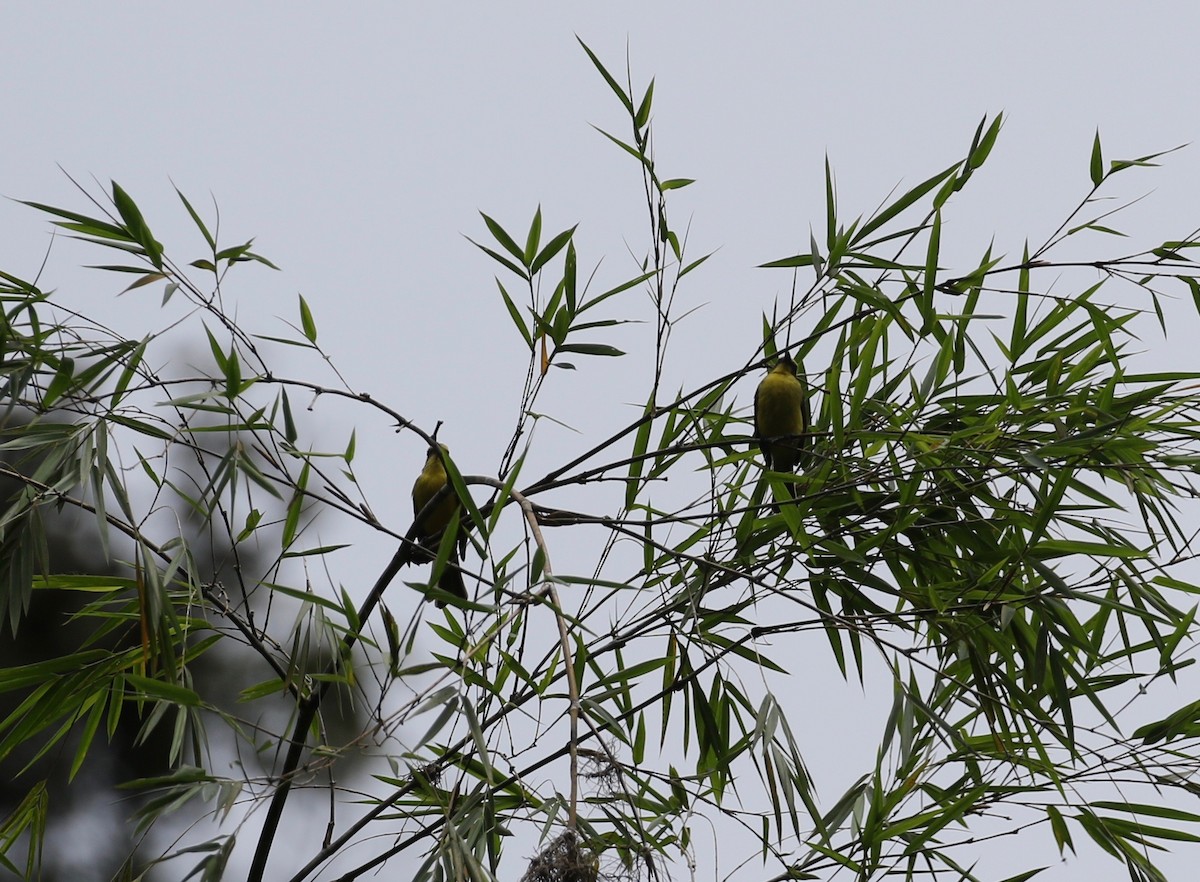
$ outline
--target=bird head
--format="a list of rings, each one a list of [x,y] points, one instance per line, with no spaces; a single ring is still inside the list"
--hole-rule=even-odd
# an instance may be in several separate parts
[[[782,373],[797,374],[797,366],[790,354],[785,351],[779,354],[778,359],[775,365],[772,369],[772,372]]]

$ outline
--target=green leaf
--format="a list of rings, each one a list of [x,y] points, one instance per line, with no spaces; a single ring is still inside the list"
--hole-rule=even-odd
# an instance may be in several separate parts
[[[244,526],[235,539],[235,543],[240,543],[244,541],[252,535],[263,517],[262,512],[257,509],[252,509],[247,515]]]
[[[588,46],[582,40],[577,37],[578,42],[613,91],[617,95],[628,112],[633,116],[634,112],[633,102]]]
[[[563,289],[568,309],[574,315],[577,311],[577,256],[573,240],[568,243],[564,264]],[[573,227],[571,231],[572,235],[575,228]]]
[[[495,239],[503,248],[519,262],[525,264],[524,252],[502,226],[486,214],[480,212],[482,218]]]
[[[323,608],[341,615],[346,614],[342,605],[313,591],[294,588],[286,585],[275,583],[262,583],[275,591],[307,604],[314,604]]]
[[[48,386],[42,399],[41,406],[46,409],[51,408],[58,399],[71,388],[74,375],[74,360],[70,358],[63,358],[59,363],[55,374]]]
[[[263,256],[254,252],[246,251],[241,260],[252,261],[261,264],[277,271],[280,269],[275,263]]]
[[[73,222],[72,224],[60,224],[60,226],[67,227],[89,235],[120,241],[130,241],[130,235],[126,229],[101,220],[36,202],[24,201],[22,204]]]
[[[485,246],[468,237],[465,238],[496,261],[527,282],[530,277],[526,269],[513,262],[496,251]]]
[[[297,536],[299,521],[306,495],[305,491],[309,475],[310,465],[306,462],[297,481],[297,487],[289,503],[285,518],[281,546],[286,549],[292,544]]]
[[[634,122],[635,128],[640,129],[644,128],[649,122],[654,89],[654,79],[651,80],[635,115]]]
[[[1101,143],[1098,129],[1097,128],[1091,153],[1090,166],[1090,176],[1094,187],[1099,187],[1104,178],[1104,171],[1101,148]]]
[[[109,594],[116,591],[136,589],[137,585],[136,580],[129,577],[81,575],[52,574],[43,577],[39,576],[33,580],[34,589],[62,590]]]
[[[678,278],[682,278],[703,264],[711,257],[714,252],[710,252],[689,263],[679,271]]]
[[[223,350],[210,330],[205,324],[206,334],[210,345],[210,349],[219,368],[222,374],[226,374],[228,369],[226,356]]]
[[[284,422],[284,436],[289,444],[295,444],[298,437],[298,433],[290,405],[290,400],[286,389],[281,390],[281,399]]]
[[[953,193],[958,191],[961,187],[965,180],[965,177],[961,177],[956,173],[946,180],[935,196],[932,202],[934,209],[941,209]]]
[[[563,343],[558,348],[558,352],[574,352],[587,355],[604,356],[614,357],[619,356],[624,356],[625,352],[607,344],[587,343]]]
[[[380,611],[383,622],[389,653],[389,669],[394,675],[398,673],[401,650],[401,633],[397,622],[386,604],[381,602]]]
[[[537,272],[550,260],[570,241],[578,225],[557,234],[537,255],[530,265],[529,270],[531,274]]]
[[[274,695],[281,694],[287,690],[287,684],[279,678],[270,678],[270,679],[245,687],[238,693],[237,701],[243,703],[253,702]]]
[[[109,404],[110,408],[115,408],[119,404],[128,388],[130,382],[140,366],[144,355],[147,344],[151,338],[146,336],[136,347],[131,354],[125,361],[124,367],[114,388]]]
[[[140,278],[131,283],[119,293],[122,294],[167,278],[163,273],[157,272],[143,272]]]
[[[153,237],[140,211],[132,199],[114,180],[112,186],[112,196],[114,204],[132,238],[140,245],[151,262],[158,269],[162,270],[162,247]]]
[[[986,115],[981,121],[969,154],[967,164],[969,169],[974,170],[982,166],[990,153],[996,141],[1003,122],[1004,114],[999,113],[980,140],[979,133],[986,121]]]
[[[225,395],[231,401],[237,398],[242,390],[242,378],[239,360],[236,347],[231,347],[230,353],[225,364]]]
[[[281,559],[285,559],[306,557],[323,556],[350,546],[346,544],[336,544],[307,548],[295,551],[288,551],[280,555]]]
[[[1074,846],[1067,826],[1059,810],[1052,805],[1046,805],[1046,812],[1051,824],[1052,833],[1061,855],[1066,848],[1070,848],[1074,853]]]
[[[10,814],[0,822],[0,866],[4,866],[15,878],[36,879],[43,851],[49,804],[49,799],[45,779],[33,784]],[[11,845],[21,841],[26,855],[25,867],[23,871],[6,858],[5,854]]]
[[[825,177],[827,248],[828,252],[833,252],[837,236],[836,203],[836,198],[831,166],[827,152],[825,158]]]
[[[1149,555],[1143,550],[1118,544],[1061,539],[1047,539],[1039,542],[1031,551],[1040,558],[1046,559],[1078,554],[1101,558],[1111,557],[1126,560],[1146,559]]]
[[[77,729],[78,746],[68,775],[68,782],[72,781],[80,769],[100,723],[104,717],[105,705],[104,697],[106,693],[101,692],[90,699],[91,710],[82,729]],[[89,702],[84,702],[85,708]]]
[[[814,260],[813,253],[801,254],[779,259],[758,265],[758,268],[796,268],[814,265]]]
[[[625,508],[632,508],[636,501],[645,464],[644,456],[648,448],[652,426],[652,422],[649,418],[654,409],[654,399],[652,394],[645,406],[642,417],[635,435],[634,443],[631,452],[628,473],[628,479],[625,483],[626,492],[625,497]]]
[[[860,228],[858,232],[851,241],[852,246],[865,240],[868,236],[905,210],[942,183],[958,169],[958,164],[955,164],[919,184],[904,194],[890,205],[883,209]]]
[[[640,150],[636,147],[630,145],[606,131],[593,125],[594,129],[628,154],[639,161],[644,168],[648,170],[652,170],[652,163],[645,153]],[[665,232],[660,227],[660,237],[665,238]]]
[[[533,272],[532,265],[537,254],[540,238],[542,223],[542,212],[539,204],[532,221],[527,235],[525,248],[521,256],[522,263]]]
[[[108,413],[105,418],[109,421],[131,429],[143,435],[165,441],[171,441],[176,440],[172,434],[154,425],[115,413]]]
[[[579,306],[578,313],[583,312],[614,296],[640,284],[654,277],[658,272],[651,270],[633,278],[586,301]]]
[[[149,697],[161,699],[176,705],[191,706],[195,707],[201,704],[200,697],[192,690],[180,685],[138,675],[127,671],[123,676],[128,683]]]
[[[528,328],[522,317],[518,308],[498,278],[495,279],[511,319],[521,335],[528,348],[532,351],[534,347],[534,341]]]
[[[299,294],[299,306],[302,331],[306,339],[311,343],[315,343],[317,339],[317,328],[314,321],[309,307],[304,297]]]
[[[216,251],[216,243],[214,238],[198,214],[189,201],[176,185],[175,190],[184,205],[196,226],[201,232],[210,249]]]
[[[1200,814],[1194,813],[1164,805],[1154,804],[1097,800],[1088,804],[1093,808],[1127,812],[1137,815],[1145,815],[1192,824],[1200,824]]]
[[[937,320],[934,303],[940,246],[941,218],[941,210],[935,210],[927,248],[923,293],[918,303],[923,319],[923,325],[920,331],[921,335],[930,334]]]
[[[479,532],[486,535],[486,521],[463,480],[455,462],[447,455],[444,459],[444,463],[450,483],[453,485],[455,493],[474,527]]]

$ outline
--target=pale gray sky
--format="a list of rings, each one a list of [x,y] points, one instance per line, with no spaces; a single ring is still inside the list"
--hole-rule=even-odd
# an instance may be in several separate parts
[[[754,266],[807,248],[809,229],[823,224],[823,161],[830,156],[845,217],[869,212],[897,185],[910,186],[961,157],[981,116],[1004,111],[1008,120],[990,162],[947,212],[944,252],[975,261],[994,232],[998,250],[1018,254],[1024,237],[1045,237],[1088,190],[1087,160],[1097,126],[1108,158],[1128,158],[1196,140],[1200,122],[1192,108],[1199,13],[1184,3],[774,4],[361,5],[319,8],[277,4],[11,4],[1,13],[4,146],[0,194],[87,209],[57,166],[79,179],[116,180],[137,200],[158,238],[178,257],[200,257],[202,248],[170,187],[173,180],[206,214],[215,195],[227,245],[248,237],[284,271],[247,268],[231,277],[239,317],[259,333],[281,333],[272,315],[296,320],[296,293],[305,295],[320,327],[320,341],[347,379],[430,429],[438,419],[464,471],[493,470],[514,417],[525,355],[496,294],[493,264],[463,237],[485,237],[480,209],[521,233],[540,202],[548,234],[577,223],[581,269],[604,257],[597,284],[606,287],[631,275],[646,245],[638,167],[588,125],[626,134],[619,106],[576,42],[576,33],[615,71],[630,57],[635,85],[654,77],[657,160],[665,176],[699,180],[676,196],[673,218],[691,217],[690,252],[718,251],[682,291],[686,305],[708,304],[678,328],[667,388],[728,371],[747,361],[759,341],[760,314],[790,290],[788,276]],[[557,372],[538,408],[582,431],[539,427],[545,465],[631,415],[653,328],[634,325],[611,338],[631,355],[620,362],[581,360],[579,372]],[[1194,147],[1168,158],[1166,167],[1132,179],[1126,196],[1157,190],[1126,216],[1138,247],[1183,235],[1197,225],[1200,160]],[[72,269],[108,258],[60,239],[43,281],[135,337],[166,320],[149,290],[111,299],[122,281]],[[370,486],[402,485],[370,497],[380,517],[399,523],[407,509],[407,476],[420,467],[421,445],[378,422],[359,426],[360,477]],[[0,268],[34,276],[47,244],[47,223],[33,211],[7,200],[0,205]],[[830,726],[859,714],[857,689],[841,687],[844,706],[830,708]],[[384,544],[366,544],[367,554],[386,560]],[[330,446],[349,430],[326,425]],[[1069,866],[1043,878],[1069,879]]]

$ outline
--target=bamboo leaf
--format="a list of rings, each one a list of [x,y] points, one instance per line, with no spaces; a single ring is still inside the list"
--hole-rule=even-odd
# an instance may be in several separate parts
[[[317,328],[313,319],[311,311],[304,297],[299,294],[299,307],[302,331],[306,339],[311,343],[315,343],[317,339]]]

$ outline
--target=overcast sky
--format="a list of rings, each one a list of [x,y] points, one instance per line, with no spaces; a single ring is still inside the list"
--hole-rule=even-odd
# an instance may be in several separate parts
[[[158,238],[184,260],[203,254],[171,187],[174,181],[203,212],[217,202],[227,245],[249,237],[283,272],[248,267],[232,277],[239,318],[260,333],[282,333],[275,315],[296,321],[296,294],[306,296],[320,329],[320,342],[347,379],[431,430],[438,419],[463,471],[494,471],[515,414],[525,355],[496,294],[493,265],[463,237],[485,237],[480,210],[522,233],[540,203],[548,234],[579,223],[577,245],[585,271],[603,258],[597,284],[607,287],[634,274],[647,240],[638,166],[594,131],[592,124],[626,135],[621,109],[576,42],[577,34],[615,71],[629,59],[639,89],[654,76],[656,151],[662,176],[698,179],[676,197],[672,218],[690,218],[690,251],[717,253],[683,291],[687,306],[706,304],[678,330],[666,388],[732,370],[753,357],[763,312],[789,293],[790,277],[755,266],[807,248],[810,228],[822,230],[825,155],[836,172],[842,211],[849,217],[871,211],[898,185],[909,186],[961,158],[981,117],[1003,111],[1008,119],[990,162],[946,214],[945,249],[976,260],[994,233],[999,251],[1018,252],[1024,237],[1044,238],[1088,191],[1088,151],[1099,127],[1107,158],[1128,158],[1196,140],[1200,127],[1193,105],[1200,15],[1189,4],[1026,3],[720,4],[365,5],[298,14],[287,4],[11,4],[0,17],[4,38],[0,194],[88,210],[58,166],[82,182],[117,180],[138,202]],[[556,374],[538,408],[580,430],[539,427],[545,466],[632,414],[651,355],[652,326],[632,326],[613,337],[630,357]],[[1190,147],[1130,183],[1129,196],[1155,191],[1126,216],[1138,247],[1185,234],[1199,225],[1200,156]],[[42,280],[134,337],[157,325],[157,293],[113,296],[125,282],[75,270],[104,256],[60,240]],[[398,523],[407,507],[407,484],[423,457],[420,443],[377,421],[359,426],[359,464],[368,487],[401,480],[398,491],[372,495],[377,514]],[[8,200],[0,205],[0,269],[35,276],[49,242],[47,222],[33,211]],[[328,424],[330,447],[350,429]],[[835,715],[857,713],[853,693]]]

